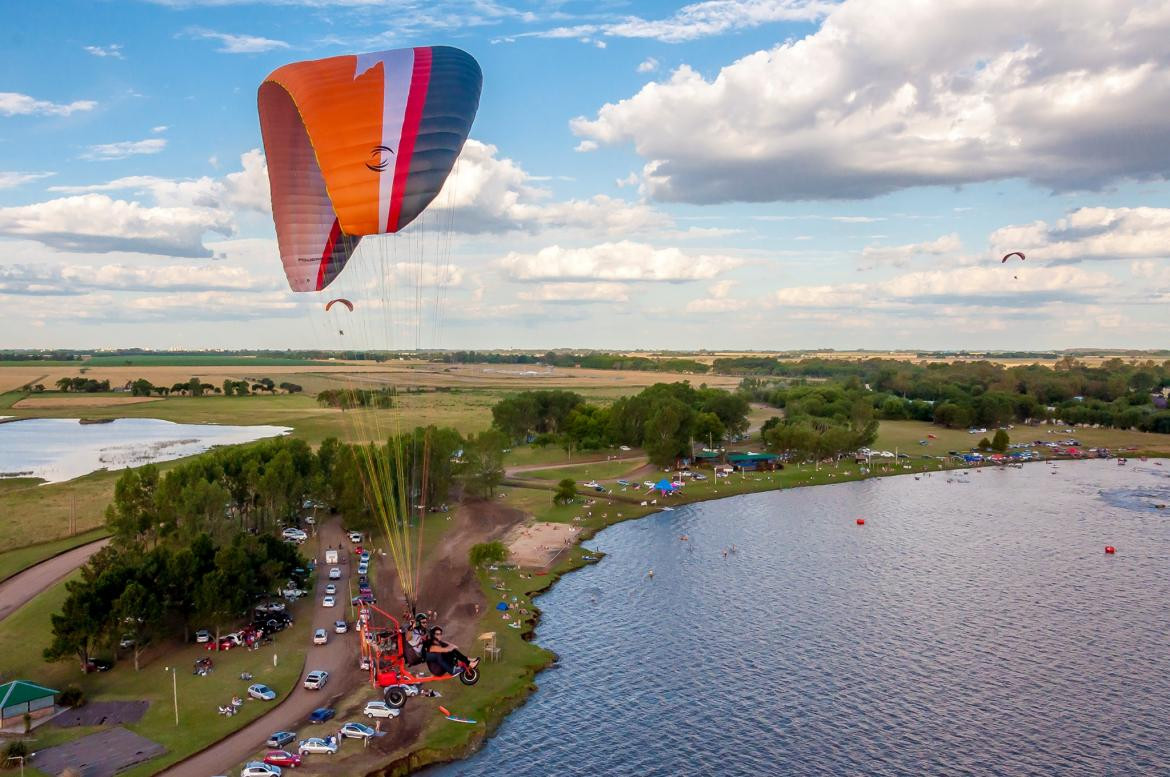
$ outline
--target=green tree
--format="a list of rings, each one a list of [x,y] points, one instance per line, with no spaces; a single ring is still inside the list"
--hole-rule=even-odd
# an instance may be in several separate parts
[[[982,450],[990,450],[992,447],[992,443],[988,438],[984,437],[979,442],[977,445],[978,448]]]
[[[1010,443],[1009,435],[1007,433],[1004,429],[1000,428],[996,432],[991,442],[990,448],[998,452],[1002,452],[1006,451]]]
[[[136,672],[140,668],[139,659],[142,651],[159,626],[162,615],[162,607],[158,594],[150,592],[139,582],[133,581],[127,585],[123,592],[114,603],[113,610],[122,631],[120,636],[133,640],[133,661]]]
[[[727,434],[727,430],[717,414],[713,412],[699,412],[695,416],[692,426],[691,433],[692,438],[704,446],[715,446],[722,442]]]
[[[465,462],[463,473],[463,481],[466,492],[473,498],[485,498],[494,495],[495,488],[502,482],[504,474],[503,459],[503,451],[509,441],[505,434],[494,429],[481,432],[468,438],[464,456]]]
[[[667,466],[673,464],[677,458],[685,453],[689,444],[691,424],[696,411],[677,399],[669,398],[658,403],[645,424],[643,439],[643,446],[653,464],[660,466]]]
[[[497,564],[506,561],[508,554],[507,548],[499,540],[473,545],[469,552],[469,561],[472,567],[478,567],[491,564]]]
[[[565,478],[559,482],[553,497],[554,504],[562,505],[572,503],[577,497],[576,481],[570,478]]]
[[[153,384],[150,381],[143,378],[140,378],[132,382],[131,387],[131,394],[134,396],[149,396],[152,392],[154,388]]]

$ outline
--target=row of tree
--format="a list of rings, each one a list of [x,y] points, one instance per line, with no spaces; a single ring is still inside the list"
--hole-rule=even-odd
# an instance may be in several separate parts
[[[392,407],[396,390],[392,388],[370,389],[341,388],[323,390],[317,394],[316,398],[319,406],[343,409],[358,408],[375,408],[384,409]]]
[[[710,371],[710,366],[697,360],[681,357],[654,358],[602,352],[549,351],[542,355],[510,352],[464,351],[436,353],[435,361],[447,363],[513,364],[571,368],[582,368],[612,370],[628,370],[670,372],[680,372],[704,374]]]
[[[895,371],[883,367],[872,374],[850,374],[846,368],[851,363],[856,371],[865,364],[826,360],[809,360],[816,367],[825,366],[833,375],[810,384],[803,377],[780,381],[753,377],[743,379],[740,390],[757,400],[785,410],[786,414],[844,420],[854,400],[865,396],[880,419],[930,421],[950,428],[987,427],[1030,421],[1056,420],[1154,432],[1170,432],[1170,415],[1160,389],[1170,384],[1170,372],[1165,365],[1113,363],[1117,371],[1105,378],[1106,368],[1088,368],[1064,361],[1056,369],[1034,365],[1010,368],[984,363],[918,366],[884,360],[870,360],[899,365]],[[1069,394],[1076,389],[1087,393]]]
[[[492,409],[494,427],[516,442],[531,441],[537,444],[555,443],[580,449],[596,449],[624,444],[644,448],[653,462],[664,465],[690,453],[693,443],[713,445],[726,439],[736,438],[747,430],[750,404],[744,395],[706,387],[695,388],[684,382],[655,384],[632,396],[620,398],[608,406],[588,403],[582,396],[573,392],[557,390],[523,392],[500,401]]]
[[[54,661],[76,656],[85,667],[96,649],[116,650],[119,645],[129,644],[137,670],[142,649],[161,636],[182,632],[186,640],[195,619],[214,627],[217,641],[220,629],[241,619],[259,600],[272,595],[304,562],[295,547],[272,536],[253,536],[241,533],[220,544],[207,534],[200,534],[189,543],[165,542],[148,549],[140,544],[111,544],[94,555],[82,569],[79,578],[66,583],[67,596],[60,612],[51,615],[52,641],[44,651],[45,660]]]

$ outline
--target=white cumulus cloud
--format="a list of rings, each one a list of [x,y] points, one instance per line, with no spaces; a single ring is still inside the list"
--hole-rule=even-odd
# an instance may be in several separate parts
[[[284,41],[254,35],[221,33],[216,31],[202,28],[192,28],[186,32],[191,37],[198,39],[207,39],[219,41],[222,45],[216,50],[222,53],[241,54],[262,53],[274,50],[290,48],[290,44]]]
[[[101,161],[116,160],[138,155],[151,155],[159,153],[166,148],[167,140],[163,138],[152,138],[136,141],[126,141],[104,144],[93,145],[80,157],[87,160]]]
[[[1052,223],[1038,221],[1028,224],[1007,226],[992,233],[991,242],[994,255],[1001,256],[1014,251],[1023,251],[1029,263],[1070,262],[1089,260],[1170,258],[1170,208],[1145,207],[1125,208],[1083,207],[1074,210]]]
[[[963,0],[898,4],[896,13],[884,0],[847,0],[832,8],[815,34],[740,58],[710,78],[685,65],[626,99],[603,106],[593,118],[578,118],[570,124],[577,136],[603,144],[630,143],[646,161],[643,178],[648,194],[658,199],[701,203],[871,197],[916,185],[951,185],[1018,177],[1058,190],[1096,187],[1120,179],[1164,179],[1170,172],[1170,110],[1170,46],[1170,16],[1163,1],[1112,3],[1095,0]]]
[[[564,248],[558,245],[548,246],[534,254],[510,253],[499,262],[509,278],[519,281],[638,281],[679,282],[709,279],[742,265],[743,261],[735,257],[715,255],[690,255],[675,247],[657,248],[649,244],[630,241],[622,241],[579,248]]]
[[[524,291],[517,295],[519,299],[532,302],[618,303],[626,303],[629,299],[627,287],[619,283],[581,283],[567,282],[541,284],[535,291]]]
[[[7,116],[25,115],[68,116],[76,112],[93,110],[97,105],[97,101],[87,100],[80,100],[67,103],[54,103],[50,101],[40,100],[24,94],[12,92],[0,92],[0,115]]]

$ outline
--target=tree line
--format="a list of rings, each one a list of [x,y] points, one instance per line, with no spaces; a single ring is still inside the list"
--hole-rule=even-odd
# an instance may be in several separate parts
[[[1097,424],[1108,427],[1170,433],[1170,417],[1162,390],[1170,386],[1170,362],[1127,362],[1113,358],[1093,367],[1066,356],[1051,367],[1040,365],[1007,366],[983,361],[921,364],[885,359],[848,360],[812,359],[776,364],[774,375],[787,375],[785,379],[746,377],[740,389],[757,400],[779,408],[812,408],[808,414],[823,417],[843,417],[842,407],[858,395],[867,395],[879,419],[930,421],[951,428],[999,425],[1029,421],[1058,420],[1070,424]]]
[[[621,445],[642,447],[655,464],[672,464],[677,458],[690,455],[693,443],[713,445],[742,435],[748,428],[749,402],[744,395],[706,387],[695,388],[684,382],[655,384],[632,396],[620,398],[608,406],[588,403],[580,394],[562,390],[527,391],[501,400],[492,408],[493,426],[515,442],[529,441],[539,445],[555,443],[580,449],[596,449]]]
[[[681,357],[654,358],[602,352],[547,351],[543,355],[524,353],[478,351],[455,351],[436,354],[434,359],[442,363],[468,363],[532,365],[569,368],[577,367],[590,369],[677,372],[704,374],[710,371],[710,366],[697,360]]]

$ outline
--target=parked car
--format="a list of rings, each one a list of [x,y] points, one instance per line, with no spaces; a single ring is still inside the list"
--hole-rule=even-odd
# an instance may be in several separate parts
[[[327,595],[323,597],[322,604],[323,607],[335,607],[335,597]]]
[[[282,774],[282,770],[279,766],[271,765],[259,761],[247,763],[240,773],[240,777],[280,777]]]
[[[302,765],[302,759],[300,755],[289,752],[285,750],[272,750],[267,753],[264,758],[264,763],[282,767],[295,767]]]
[[[343,738],[359,739],[368,739],[374,737],[377,733],[374,728],[361,723],[354,722],[350,722],[343,725],[340,730],[341,734]]]
[[[303,684],[306,689],[317,690],[324,688],[327,683],[329,675],[327,671],[321,670],[314,670],[307,675]]]
[[[252,684],[247,691],[249,697],[259,700],[270,701],[276,699],[277,693],[267,686],[262,684]]]
[[[362,532],[354,531],[349,533],[348,538],[350,542],[356,545],[362,542],[363,537]]]
[[[693,479],[697,481],[702,481],[708,479],[707,476],[701,473],[694,473],[692,476]]]
[[[335,709],[328,707],[322,707],[314,710],[310,713],[309,719],[310,723],[321,723],[333,718],[335,714]]]
[[[210,642],[212,638],[212,635],[210,631],[205,629],[201,629],[196,631],[194,636],[195,642],[201,644]]]
[[[388,705],[383,701],[368,701],[363,711],[364,715],[369,718],[386,718],[397,717],[401,711]]]
[[[348,623],[344,620],[336,620],[334,626],[334,631],[339,634],[343,634],[347,633],[348,629]]]
[[[341,578],[341,570],[337,567],[331,567],[328,573],[328,578],[331,580],[337,580]]]
[[[320,628],[315,630],[312,641],[314,645],[325,645],[328,641],[328,635],[326,629]]]
[[[83,672],[89,673],[92,672],[105,672],[113,668],[113,663],[107,660],[95,658],[91,658],[87,664],[83,666]]]
[[[330,583],[325,586],[325,593],[328,595],[335,595],[337,590],[335,584]]]
[[[367,604],[374,604],[377,600],[372,594],[364,593],[352,599],[352,604],[356,606]]]
[[[282,748],[286,745],[292,743],[295,739],[295,733],[286,731],[277,731],[270,736],[266,742],[266,746],[273,748]]]
[[[335,737],[328,737],[326,738],[311,738],[301,741],[298,746],[298,750],[300,754],[320,753],[321,754],[335,754],[339,748]]]

